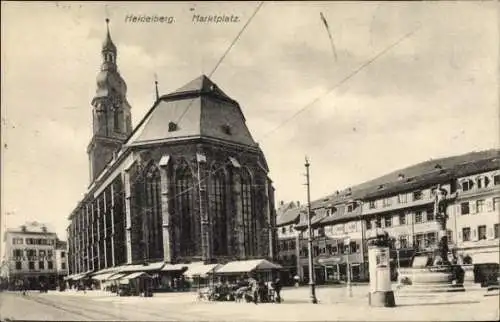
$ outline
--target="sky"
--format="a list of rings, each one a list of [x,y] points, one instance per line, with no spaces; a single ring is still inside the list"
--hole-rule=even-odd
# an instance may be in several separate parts
[[[210,78],[225,92],[240,103],[250,131],[265,153],[276,192],[276,200],[306,202],[304,157],[308,156],[311,166],[311,198],[315,199],[401,168],[430,159],[499,147],[498,70],[498,11],[496,2],[265,2]],[[128,100],[132,107],[133,125],[137,124],[154,102],[154,73],[158,75],[160,94],[167,94],[202,74],[209,74],[258,6],[257,2],[235,3],[172,2],[168,3],[2,2],[1,23],[2,194],[1,199],[2,227],[16,227],[27,221],[44,222],[66,239],[67,218],[89,185],[87,146],[91,137],[91,101],[96,89],[96,78],[101,62],[100,50],[106,33],[105,17],[109,17],[112,38],[118,49],[118,67],[128,86]],[[239,16],[238,22],[214,24],[193,22],[193,14]],[[134,23],[126,21],[127,15],[173,16],[173,23]],[[331,32],[337,60],[319,13],[325,14]]]

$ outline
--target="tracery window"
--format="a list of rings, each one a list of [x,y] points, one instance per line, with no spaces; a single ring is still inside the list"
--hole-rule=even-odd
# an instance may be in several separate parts
[[[163,256],[162,222],[161,201],[161,197],[160,174],[158,168],[154,167],[146,174],[145,190],[146,206],[146,210],[148,225],[148,231],[149,235],[147,240],[149,248],[149,257],[157,259]]]
[[[214,255],[227,255],[228,243],[227,214],[226,210],[225,175],[222,169],[220,169],[213,174],[210,187],[210,203],[211,217],[213,228],[213,249]]]
[[[253,214],[253,206],[252,189],[252,185],[250,173],[246,169],[242,169],[241,176],[241,198],[243,223],[244,243],[245,253],[249,256],[256,255],[257,242],[256,237],[256,221]]]
[[[193,213],[193,194],[194,188],[193,184],[194,180],[190,170],[187,164],[184,164],[176,170],[175,181],[175,185],[176,191],[175,196],[175,212],[178,219],[180,239],[179,252],[180,250],[180,256],[191,256],[196,254],[196,245],[194,241],[197,237],[197,225],[196,218]]]

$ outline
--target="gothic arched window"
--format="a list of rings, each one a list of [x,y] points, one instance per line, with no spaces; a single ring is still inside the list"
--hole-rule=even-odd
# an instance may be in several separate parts
[[[196,218],[193,212],[193,176],[187,164],[184,164],[176,170],[175,177],[175,212],[178,220],[179,234],[179,248],[180,256],[188,256],[195,255],[196,251],[195,247],[196,245],[194,241],[198,238],[197,233],[197,223]]]
[[[149,250],[149,257],[152,258],[158,259],[163,257],[163,248],[162,225],[161,194],[160,174],[158,168],[153,167],[146,173],[145,188],[145,194],[147,223],[148,233],[147,242]]]
[[[256,244],[257,243],[256,236],[256,221],[253,215],[253,209],[252,186],[252,180],[249,171],[246,169],[242,169],[241,176],[241,194],[242,214],[244,241],[245,254],[251,256],[256,254]]]
[[[220,169],[212,175],[210,187],[210,202],[211,218],[213,230],[213,251],[214,255],[227,255],[228,243],[227,214],[226,210],[225,175],[224,170]]]

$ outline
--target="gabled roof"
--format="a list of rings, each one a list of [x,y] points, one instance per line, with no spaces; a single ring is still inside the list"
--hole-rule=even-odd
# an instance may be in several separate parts
[[[301,210],[305,210],[304,209],[303,207],[298,207],[294,207],[286,208],[286,210],[281,212],[277,212],[277,217],[276,224],[278,227],[298,222]]]
[[[126,146],[132,146],[153,143],[175,141],[193,138],[210,138],[257,148],[258,146],[252,137],[246,125],[244,116],[237,102],[231,99],[210,80],[206,76],[202,75],[172,93],[161,97],[138,125],[127,141]]]
[[[424,186],[428,186],[449,180],[482,172],[500,169],[500,149],[493,149],[484,151],[473,152],[461,155],[448,157],[426,161],[404,168],[398,170],[369,181],[362,183],[311,202],[311,207],[315,209],[362,199],[376,198],[397,192],[413,190]]]

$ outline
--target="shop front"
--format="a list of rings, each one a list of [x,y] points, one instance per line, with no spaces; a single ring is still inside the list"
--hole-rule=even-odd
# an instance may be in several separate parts
[[[144,272],[135,272],[122,277],[119,279],[118,294],[120,296],[141,296],[148,297],[152,296],[152,282],[151,284],[152,277],[148,274]]]
[[[343,255],[334,255],[318,259],[318,262],[322,271],[322,274],[316,274],[317,279],[323,276],[326,283],[336,283],[341,281],[346,282],[349,268],[350,270],[351,281],[356,282],[368,281],[368,270],[367,263],[363,262],[363,258],[361,254],[355,253],[357,254]]]
[[[275,276],[282,270],[282,266],[264,259],[259,259],[255,260],[247,260],[230,262],[217,269],[214,273],[219,282],[224,282],[233,283],[248,277],[253,274],[256,279],[266,282],[270,282],[273,281]]]
[[[191,289],[199,289],[204,287],[208,287],[210,285],[214,282],[215,271],[223,265],[219,264],[205,264],[202,262],[189,263],[187,269],[183,275],[187,278],[191,285]]]

